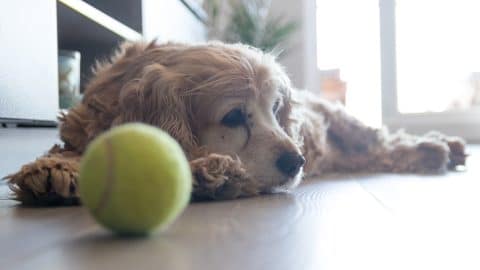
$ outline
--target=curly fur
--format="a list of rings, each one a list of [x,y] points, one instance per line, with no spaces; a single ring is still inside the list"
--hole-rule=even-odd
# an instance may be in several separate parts
[[[78,202],[77,189],[78,163],[88,144],[99,134],[114,126],[129,122],[143,122],[164,129],[180,143],[189,159],[194,178],[192,198],[197,199],[228,199],[293,188],[298,182],[299,176],[279,183],[271,176],[263,176],[251,166],[260,164],[265,171],[272,170],[266,161],[241,159],[236,153],[219,153],[213,152],[222,141],[203,143],[207,128],[211,123],[202,121],[206,113],[204,108],[213,102],[223,101],[225,97],[265,100],[268,107],[271,99],[265,88],[281,97],[281,105],[275,116],[277,123],[269,122],[264,133],[255,136],[250,133],[259,123],[247,123],[247,143],[253,144],[252,150],[244,151],[253,157],[264,148],[265,152],[275,154],[281,149],[301,152],[306,160],[304,170],[306,177],[332,172],[355,172],[359,171],[380,172],[438,173],[466,163],[465,144],[462,139],[433,132],[419,137],[400,132],[390,134],[386,129],[378,130],[366,126],[345,112],[341,106],[331,104],[308,93],[291,87],[288,78],[272,56],[243,45],[228,45],[216,42],[196,45],[170,43],[158,45],[153,43],[125,43],[109,62],[97,64],[94,77],[86,88],[82,102],[60,117],[60,137],[65,145],[54,147],[45,155],[6,178],[17,199],[25,203],[47,203],[62,204]],[[270,141],[277,142],[269,146]],[[268,181],[259,181],[262,177]]]

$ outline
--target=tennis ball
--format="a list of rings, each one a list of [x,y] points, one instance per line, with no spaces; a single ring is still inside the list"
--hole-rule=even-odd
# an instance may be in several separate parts
[[[81,161],[79,179],[79,193],[80,199],[83,204],[100,224],[116,233],[126,235],[146,235],[156,230],[161,230],[167,226],[181,213],[188,203],[190,197],[192,182],[189,164],[179,144],[165,132],[159,129],[145,124],[133,123],[116,127],[104,133],[90,143]]]

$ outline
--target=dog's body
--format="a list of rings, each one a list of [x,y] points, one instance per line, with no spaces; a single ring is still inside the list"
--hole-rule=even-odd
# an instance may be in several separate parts
[[[37,203],[46,202],[63,203],[77,201],[77,186],[78,163],[89,142],[99,134],[113,126],[128,122],[144,122],[164,129],[180,143],[189,159],[194,177],[193,197],[214,199],[233,198],[289,189],[297,185],[303,176],[317,175],[329,172],[358,171],[415,172],[413,173],[440,172],[465,162],[464,141],[434,133],[420,137],[399,133],[393,134],[368,127],[346,114],[342,108],[317,98],[308,92],[294,89],[285,73],[272,56],[243,45],[228,45],[220,43],[210,43],[198,45],[166,44],[161,45],[137,43],[124,45],[111,62],[98,66],[94,77],[86,88],[83,101],[60,118],[60,136],[65,145],[54,147],[44,156],[25,166],[18,172],[6,178],[20,201]]]

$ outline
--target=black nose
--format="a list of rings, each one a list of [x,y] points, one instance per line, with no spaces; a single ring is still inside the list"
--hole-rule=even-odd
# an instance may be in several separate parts
[[[301,167],[304,165],[305,161],[304,157],[295,152],[283,152],[277,160],[276,163],[276,167],[284,174],[290,177],[293,177],[297,175]]]

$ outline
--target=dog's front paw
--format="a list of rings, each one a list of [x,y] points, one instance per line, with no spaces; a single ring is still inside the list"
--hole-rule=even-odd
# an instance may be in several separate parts
[[[15,199],[25,204],[53,205],[79,204],[77,189],[78,167],[78,161],[49,156],[38,159],[34,162],[23,166],[18,172],[5,177],[11,189],[15,194]]]
[[[231,199],[240,197],[251,196],[258,194],[258,189],[255,183],[247,174],[240,161],[229,156],[216,154],[209,154],[209,155],[190,161],[190,166],[191,166],[194,179],[193,188],[193,199]]]

